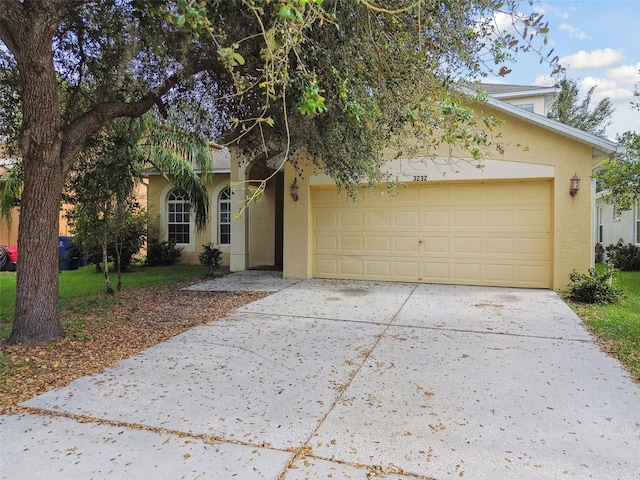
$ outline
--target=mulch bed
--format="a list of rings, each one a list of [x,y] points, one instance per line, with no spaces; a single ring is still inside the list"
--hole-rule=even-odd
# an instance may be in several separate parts
[[[185,292],[180,290],[186,284],[138,289],[118,293],[118,305],[109,308],[80,313],[64,314],[63,324],[68,325],[65,339],[48,343],[29,343],[18,345],[0,344],[0,414],[19,413],[24,409],[18,404],[45,392],[65,386],[79,377],[100,372],[106,368],[115,366],[119,361],[166,340],[195,326],[208,323],[224,317],[232,310],[269,294],[261,292]]]

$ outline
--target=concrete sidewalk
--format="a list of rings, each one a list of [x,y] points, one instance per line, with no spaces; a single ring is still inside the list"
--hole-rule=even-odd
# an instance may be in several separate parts
[[[228,318],[191,330],[127,360],[101,374],[81,378],[65,388],[46,393],[25,403],[41,413],[1,417],[2,453],[1,479],[87,479],[92,478],[161,479],[366,479],[372,477],[390,479],[552,479],[557,478],[640,479],[640,389],[616,362],[600,351],[573,312],[552,291],[373,282],[311,280],[284,282],[270,272],[274,282],[258,275],[275,293],[235,311]]]

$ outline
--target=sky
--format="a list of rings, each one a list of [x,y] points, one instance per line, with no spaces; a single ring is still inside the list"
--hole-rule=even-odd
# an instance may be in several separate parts
[[[581,100],[591,86],[597,85],[592,97],[591,105],[608,96],[615,108],[611,124],[606,131],[607,137],[614,139],[616,135],[626,131],[640,132],[640,111],[631,109],[630,103],[633,99],[634,86],[640,82],[640,0],[539,0],[531,7],[523,0],[520,5],[523,11],[530,12],[529,8],[544,15],[544,20],[550,23],[549,41],[545,49],[554,48],[553,56],[558,55],[562,66],[566,68],[565,78],[577,81],[582,95]],[[512,71],[504,77],[488,77],[483,82],[551,86],[554,82],[549,64],[540,64],[540,57],[532,52],[517,54],[517,63],[509,66]]]

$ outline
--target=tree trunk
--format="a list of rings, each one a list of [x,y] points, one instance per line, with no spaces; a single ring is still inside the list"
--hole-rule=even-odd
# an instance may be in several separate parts
[[[106,237],[107,237],[106,232],[103,236],[102,245],[102,269],[105,282],[106,292],[109,294],[115,294],[114,290],[111,285],[108,268],[108,243]]]
[[[58,223],[60,204],[60,196],[51,193],[62,191],[62,173],[51,160],[51,151],[43,151],[39,154],[33,153],[40,160],[39,175],[34,175],[32,171],[34,162],[25,162],[25,180],[19,218],[18,249],[20,253],[20,261],[17,271],[17,289],[13,327],[8,343],[16,343],[27,340],[44,341],[62,337],[64,333],[60,323],[58,308],[59,256]],[[27,164],[31,164],[31,168],[27,169]]]
[[[58,284],[59,268],[58,253],[59,213],[64,176],[60,153],[62,141],[57,83],[52,58],[52,27],[46,24],[51,19],[47,18],[42,23],[34,20],[25,24],[26,30],[20,32],[22,44],[29,47],[21,50],[19,60],[22,89],[22,107],[23,119],[21,137],[21,148],[24,172],[24,182],[20,208],[18,242],[20,261],[17,272],[17,289],[13,327],[8,343],[16,343],[27,340],[44,341],[62,337],[64,333],[60,323],[58,307]]]

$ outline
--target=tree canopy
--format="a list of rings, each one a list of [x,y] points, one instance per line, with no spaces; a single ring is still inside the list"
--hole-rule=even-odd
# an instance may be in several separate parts
[[[100,0],[0,0],[0,102],[13,113],[2,117],[4,134],[19,145],[24,176],[18,244],[21,262],[18,274],[16,312],[10,341],[53,338],[62,335],[57,308],[57,217],[63,185],[90,140],[118,117],[136,118],[153,109],[182,128],[239,145],[254,159],[304,149],[341,185],[381,181],[382,147],[407,135],[422,141],[426,148],[444,142],[470,149],[486,148],[491,119],[477,127],[458,101],[461,91],[451,86],[457,81],[478,78],[483,64],[502,74],[508,72],[506,65],[519,50],[544,50],[548,28],[540,15],[519,13],[520,2],[513,0],[373,1],[317,0]],[[501,31],[494,20],[497,14],[508,15],[514,28],[511,32]]]
[[[617,138],[618,143],[625,148],[626,152],[622,155],[604,162],[594,175],[599,189],[608,191],[606,198],[607,203],[615,205],[618,210],[623,211],[632,209],[640,200],[640,134],[633,132],[625,132]]]
[[[589,133],[603,137],[605,136],[606,128],[610,125],[612,116],[615,110],[612,105],[610,99],[607,97],[599,101],[595,106],[591,107],[592,96],[597,86],[591,87],[586,94],[582,101],[579,100],[579,89],[576,81],[564,78],[556,85],[562,89],[547,116],[551,118]]]

